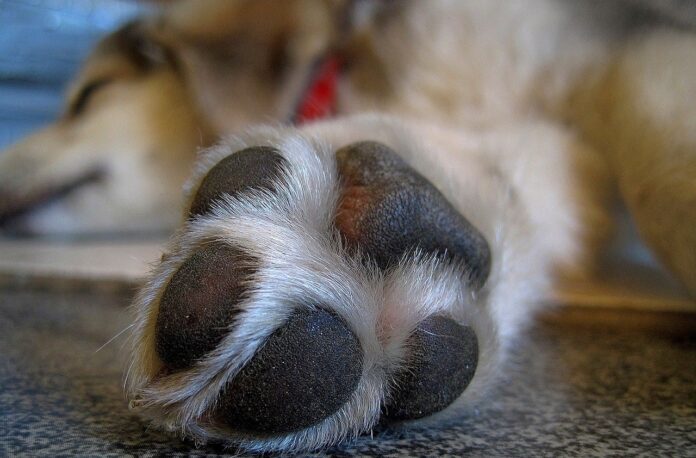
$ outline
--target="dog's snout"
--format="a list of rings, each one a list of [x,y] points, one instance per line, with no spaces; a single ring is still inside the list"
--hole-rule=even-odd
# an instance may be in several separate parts
[[[66,178],[55,183],[43,186],[17,190],[0,188],[0,227],[7,227],[13,225],[17,219],[40,208],[71,195],[76,191],[90,185],[101,182],[107,178],[107,169],[97,166],[86,170],[82,173],[78,174],[71,178]]]

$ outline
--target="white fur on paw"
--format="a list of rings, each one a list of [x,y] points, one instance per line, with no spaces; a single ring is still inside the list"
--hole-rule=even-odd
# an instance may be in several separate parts
[[[135,303],[138,315],[128,387],[131,404],[156,424],[202,441],[213,440],[251,450],[306,450],[326,446],[369,430],[381,419],[400,421],[427,417],[479,393],[496,358],[498,346],[489,314],[485,308],[491,259],[487,240],[431,185],[383,144],[355,143],[337,155],[335,146],[293,130],[267,130],[254,131],[247,137],[230,140],[206,153],[189,185],[187,220]],[[405,230],[389,228],[390,221]]]

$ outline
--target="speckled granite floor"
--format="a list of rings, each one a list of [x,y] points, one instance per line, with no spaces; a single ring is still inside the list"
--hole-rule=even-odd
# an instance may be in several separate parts
[[[462,413],[452,424],[404,432],[389,431],[360,438],[329,453],[334,456],[360,455],[381,456],[610,456],[696,456],[696,335],[693,316],[676,316],[679,329],[657,326],[663,320],[648,316],[632,319],[577,320],[568,313],[537,325],[521,343],[503,380],[477,410]],[[192,445],[150,430],[128,411],[121,392],[119,353],[123,338],[97,351],[111,337],[128,325],[127,299],[119,295],[43,292],[9,289],[0,292],[0,456],[50,456],[73,455],[108,456],[178,454],[215,455],[223,452],[214,448],[195,450]]]

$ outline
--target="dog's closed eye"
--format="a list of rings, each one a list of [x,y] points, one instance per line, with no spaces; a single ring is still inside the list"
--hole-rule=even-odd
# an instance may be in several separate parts
[[[86,108],[90,100],[96,92],[104,87],[112,80],[108,78],[100,78],[102,79],[97,79],[83,86],[77,94],[77,95],[70,104],[67,111],[68,117],[73,117],[82,113]]]

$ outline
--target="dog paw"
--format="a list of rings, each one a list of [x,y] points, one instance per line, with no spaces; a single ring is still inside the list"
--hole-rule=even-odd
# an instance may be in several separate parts
[[[484,236],[448,202],[438,189],[383,143],[356,142],[335,150],[329,144],[290,130],[233,141],[209,152],[191,181],[186,221],[137,300],[135,347],[128,379],[130,403],[158,425],[202,441],[213,440],[251,450],[306,450],[334,444],[346,437],[367,431],[380,421],[416,420],[445,410],[466,394],[481,371],[483,348],[492,346],[489,317],[481,310],[491,266],[490,248]],[[265,146],[247,146],[262,138]]]

